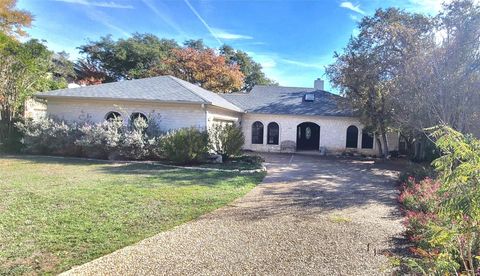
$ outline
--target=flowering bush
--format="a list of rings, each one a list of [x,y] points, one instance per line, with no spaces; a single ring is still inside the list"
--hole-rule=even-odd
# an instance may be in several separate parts
[[[401,187],[401,192],[399,199],[406,212],[405,224],[408,236],[415,245],[411,251],[418,257],[409,261],[409,265],[416,272],[431,275],[480,275],[480,154],[480,140],[462,134],[446,126],[441,126],[434,129],[432,136],[437,139],[436,144],[443,154],[432,163],[438,175],[437,181],[427,178],[418,182],[411,176]]]
[[[404,205],[407,210],[416,211],[426,213],[432,213],[438,210],[440,196],[438,192],[441,184],[437,181],[427,178],[417,183],[414,178],[410,177],[404,185],[403,183],[402,192],[399,197],[399,201]]]

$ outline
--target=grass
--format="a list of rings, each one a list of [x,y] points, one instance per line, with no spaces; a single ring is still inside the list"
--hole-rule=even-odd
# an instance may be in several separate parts
[[[252,155],[243,155],[245,156],[231,158],[222,163],[206,163],[199,165],[199,167],[214,168],[228,170],[232,170],[236,169],[243,170],[253,170],[262,168],[262,158],[258,156]]]
[[[350,218],[338,216],[334,215],[336,216],[331,216],[330,218],[331,222],[338,223],[348,223],[352,221]]]
[[[145,164],[117,164],[65,158],[35,157],[0,157],[0,275],[39,274],[54,274],[91,260],[193,219],[222,206],[243,195],[263,179],[264,173],[243,175],[231,173],[180,170]]]

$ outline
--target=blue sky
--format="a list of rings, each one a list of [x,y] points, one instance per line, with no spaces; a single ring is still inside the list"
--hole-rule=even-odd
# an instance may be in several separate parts
[[[333,51],[340,51],[346,44],[351,35],[355,35],[357,22],[363,15],[372,15],[376,8],[393,6],[416,12],[434,14],[441,9],[441,0],[381,0],[359,1],[324,0],[130,0],[19,0],[18,6],[34,13],[35,20],[29,33],[32,38],[45,39],[50,49],[69,52],[73,60],[79,57],[76,47],[110,33],[115,38],[126,38],[132,32],[151,33],[163,38],[173,38],[180,42],[189,39],[202,39],[211,47],[217,47],[224,43],[245,51],[262,65],[267,76],[286,86],[312,87],[314,79],[318,77],[325,79],[324,67],[332,62]],[[331,88],[327,80],[326,87]]]

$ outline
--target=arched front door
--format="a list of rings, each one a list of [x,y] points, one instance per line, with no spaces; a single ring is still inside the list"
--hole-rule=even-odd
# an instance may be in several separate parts
[[[320,130],[320,126],[314,123],[309,122],[305,122],[297,125],[297,150],[319,150]]]

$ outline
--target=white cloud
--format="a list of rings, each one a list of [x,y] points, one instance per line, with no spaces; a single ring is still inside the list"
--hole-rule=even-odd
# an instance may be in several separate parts
[[[351,20],[355,21],[356,22],[360,22],[361,20],[361,18],[360,17],[356,15],[350,14],[349,16]]]
[[[93,9],[87,9],[86,11],[87,15],[90,19],[99,23],[117,32],[126,37],[130,36],[129,32],[128,32],[124,29],[114,24],[111,19],[106,13]]]
[[[435,14],[439,12],[442,8],[442,3],[445,1],[437,0],[408,0],[411,5],[413,10],[419,12],[431,13]],[[446,0],[445,2],[451,2],[450,0]]]
[[[356,37],[360,34],[360,30],[357,28],[355,28],[353,29],[351,35],[352,33],[352,36]]]
[[[184,0],[184,1],[189,8],[199,20],[205,27],[214,38],[220,45],[223,45],[223,43],[213,30],[207,23],[200,15],[196,10],[191,4],[189,1],[190,0]]]
[[[320,69],[324,69],[324,65],[319,63],[312,63],[300,61],[288,59],[282,58],[278,60],[282,61],[281,62],[300,67],[309,68]]]
[[[176,31],[176,32],[185,37],[187,36],[186,34],[174,20],[164,12],[159,9],[155,3],[159,4],[159,2],[157,2],[150,0],[142,0],[143,3],[153,12],[169,26]]]
[[[429,14],[434,15],[443,10],[443,4],[448,4],[454,1],[452,0],[408,0],[409,5],[406,9],[416,12],[426,13]],[[475,3],[480,5],[480,0],[474,0]]]
[[[246,35],[231,33],[221,29],[215,28],[211,28],[211,29],[215,34],[218,38],[229,40],[236,40],[245,39],[250,40],[248,39],[253,39],[253,37]]]
[[[351,2],[347,1],[340,3],[340,7],[345,8],[360,14],[364,15],[367,13],[361,9],[360,6],[361,5],[355,5]]]
[[[247,51],[247,54],[252,57],[255,61],[261,64],[264,69],[267,69],[274,68],[277,66],[277,62],[275,61],[275,57],[269,54],[261,54],[253,52]]]
[[[78,0],[55,0],[53,1],[82,5],[94,7],[110,8],[129,9],[133,9],[133,5],[128,5],[122,4],[112,1],[98,1]]]

